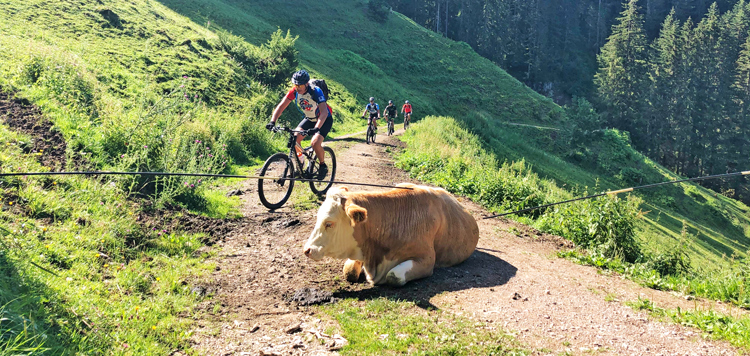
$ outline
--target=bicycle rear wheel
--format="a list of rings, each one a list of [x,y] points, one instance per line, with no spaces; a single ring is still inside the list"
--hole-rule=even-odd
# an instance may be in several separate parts
[[[336,171],[336,158],[333,150],[329,147],[323,147],[325,158],[324,156],[324,161],[328,167],[328,171],[324,177],[319,177],[319,161],[317,158],[309,163],[307,172],[308,172],[314,181],[310,181],[310,188],[312,192],[318,195],[324,195],[334,182]]]
[[[289,198],[293,189],[294,181],[289,179],[278,179],[279,178],[293,178],[294,174],[294,168],[288,156],[283,153],[276,153],[267,159],[260,171],[259,175],[263,177],[273,177],[277,179],[258,179],[258,192],[261,203],[268,209],[279,209]]]

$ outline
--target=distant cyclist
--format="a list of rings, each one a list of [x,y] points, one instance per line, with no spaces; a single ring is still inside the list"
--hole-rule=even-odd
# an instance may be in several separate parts
[[[273,112],[271,120],[265,127],[270,130],[274,127],[277,120],[290,103],[294,101],[299,111],[304,115],[296,130],[305,131],[305,135],[296,134],[297,145],[303,140],[304,136],[312,136],[311,144],[316,154],[320,164],[319,171],[319,179],[325,177],[328,171],[328,168],[324,161],[325,155],[322,146],[325,136],[330,132],[333,120],[332,115],[332,110],[325,100],[327,99],[320,88],[309,85],[310,78],[309,73],[304,70],[299,70],[292,75],[292,82],[293,86],[290,90],[281,100]]]
[[[394,120],[397,116],[398,110],[397,112],[397,107],[394,105],[392,100],[389,100],[388,104],[385,109],[386,119],[387,117],[387,122],[393,126]]]
[[[372,122],[374,130],[377,130],[377,121],[381,116],[379,105],[375,101],[375,97],[369,97],[369,103],[367,104],[362,116],[364,119],[366,114],[369,114],[368,119],[368,125]]]
[[[401,112],[404,114],[404,126],[408,126],[409,123],[411,118],[412,112],[412,106],[409,102],[409,100],[406,100],[404,106],[403,104]]]

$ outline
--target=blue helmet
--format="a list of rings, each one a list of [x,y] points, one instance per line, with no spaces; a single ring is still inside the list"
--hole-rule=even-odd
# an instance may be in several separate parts
[[[299,85],[306,84],[308,83],[310,79],[310,75],[307,71],[303,69],[298,71],[294,73],[292,77],[292,81],[295,85]]]

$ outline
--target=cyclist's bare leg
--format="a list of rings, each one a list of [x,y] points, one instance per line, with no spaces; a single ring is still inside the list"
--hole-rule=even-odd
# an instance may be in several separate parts
[[[324,159],[325,155],[322,144],[324,140],[324,137],[318,133],[316,133],[313,137],[311,143],[312,147],[315,152],[317,157],[320,164],[325,164],[325,163]]]

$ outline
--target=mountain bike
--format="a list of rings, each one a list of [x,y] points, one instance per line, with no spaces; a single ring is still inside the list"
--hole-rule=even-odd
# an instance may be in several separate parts
[[[287,146],[290,149],[288,153],[281,152],[273,154],[265,162],[260,171],[259,176],[264,177],[271,177],[275,179],[258,179],[258,192],[261,203],[269,209],[278,209],[288,200],[291,195],[295,180],[304,180],[308,181],[312,192],[318,195],[324,195],[334,182],[336,170],[336,159],[333,150],[329,147],[323,147],[328,171],[324,177],[319,177],[319,163],[316,155],[312,147],[301,148],[296,142],[295,133],[304,135],[304,131],[296,130],[285,127],[275,126],[271,132],[285,132],[289,134],[289,138]]]
[[[376,134],[376,130],[373,124],[374,120],[370,119],[369,121],[367,130],[366,135],[366,143],[369,144],[370,142],[374,143],[375,141]]]
[[[394,122],[395,118],[389,118],[387,119],[388,123],[387,134],[389,136],[393,135],[394,129]]]
[[[411,115],[408,115],[408,119],[406,114],[405,116],[404,114],[404,130],[408,129],[411,118]]]

